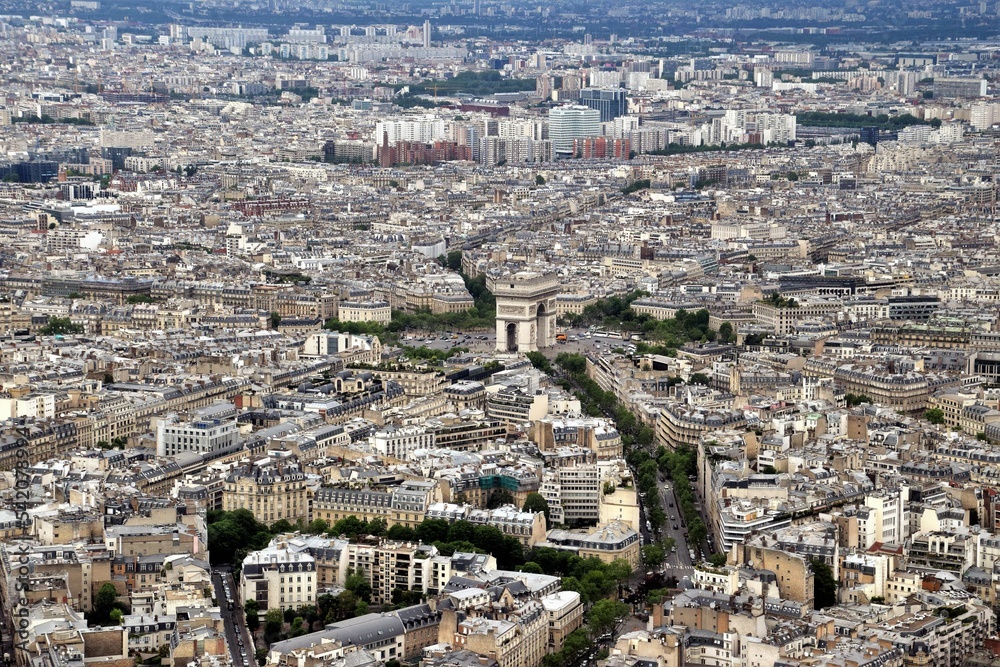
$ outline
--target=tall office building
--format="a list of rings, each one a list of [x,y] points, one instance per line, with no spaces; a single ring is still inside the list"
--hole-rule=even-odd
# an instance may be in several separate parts
[[[423,28],[423,47],[428,49],[431,45],[431,23],[429,19],[424,21]]]
[[[603,89],[587,88],[580,91],[579,99],[580,105],[600,111],[600,122],[608,122],[626,114],[627,104],[625,90],[621,89]]]
[[[571,156],[573,152],[574,140],[601,136],[601,114],[599,110],[577,105],[568,105],[554,108],[549,112],[549,137],[552,142],[553,153],[561,157]]]
[[[917,76],[916,72],[910,71],[899,71],[897,77],[897,90],[900,95],[911,95],[916,91]]]
[[[935,77],[932,86],[934,99],[947,98],[967,98],[984,97],[987,93],[987,80],[982,78],[962,77]]]

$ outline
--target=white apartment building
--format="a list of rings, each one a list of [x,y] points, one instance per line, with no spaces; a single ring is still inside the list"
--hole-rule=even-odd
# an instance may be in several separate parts
[[[430,595],[440,594],[453,574],[451,558],[439,554],[433,545],[422,545],[406,542],[384,541],[380,544],[362,543],[350,543],[341,553],[339,564],[338,580],[341,584],[352,571],[366,578],[372,589],[372,603],[379,604],[391,602],[393,589],[421,592]]]
[[[566,636],[583,625],[583,605],[579,593],[574,591],[558,591],[545,596],[539,600],[545,611],[548,623],[548,640],[547,653],[556,653],[560,651]]]
[[[444,120],[430,115],[426,115],[418,118],[408,118],[386,119],[376,123],[374,138],[376,144],[381,145],[385,142],[391,146],[401,141],[425,143],[431,143],[435,141],[448,138],[449,128]]]
[[[281,544],[248,554],[244,560],[240,577],[241,598],[244,602],[251,599],[257,601],[261,614],[271,609],[296,609],[307,604],[316,604],[316,567],[315,560],[310,554],[290,551]]]
[[[770,112],[757,112],[745,110],[727,110],[722,117],[713,119],[709,143],[715,144],[726,143],[783,143],[796,140],[796,119],[795,115]]]
[[[706,564],[697,564],[694,570],[694,583],[697,588],[707,590],[726,595],[734,595],[739,589],[739,577],[737,568],[729,566],[724,566],[719,569]]]
[[[158,420],[156,424],[157,456],[172,456],[188,452],[200,453],[215,452],[236,444],[239,439],[239,427],[234,419],[221,416],[214,416],[211,411],[200,414],[196,413],[195,418],[189,421],[180,421],[175,413]]]
[[[548,501],[550,512],[550,523],[557,524],[576,522],[597,523],[600,517],[601,481],[599,468],[595,465],[581,465],[561,468],[545,472],[539,493]]]
[[[976,102],[971,105],[970,112],[970,125],[976,130],[980,131],[988,129],[993,125],[1000,122],[1000,103],[992,102]]]
[[[725,507],[719,507],[718,512],[717,523],[718,537],[723,551],[729,551],[734,544],[745,542],[747,537],[753,532],[769,529],[775,529],[790,526],[791,522],[788,515],[781,516],[778,512],[757,506],[747,500],[740,500]]]
[[[259,28],[236,28],[214,27],[178,26],[172,26],[171,31],[172,39],[176,33],[178,39],[188,38],[193,39],[199,39],[221,49],[237,48],[241,49],[252,43],[267,41],[269,37],[268,29]]]
[[[16,396],[8,394],[0,397],[0,420],[5,420],[17,417],[44,418],[55,418],[55,395],[37,392],[32,392],[27,394]]]
[[[909,518],[902,491],[898,489],[894,490],[883,489],[866,495],[864,504],[868,511],[858,513],[859,535],[859,546],[866,548],[871,547],[874,542],[900,544],[908,535]]]
[[[552,142],[553,152],[557,155],[568,155],[573,152],[574,140],[579,139],[597,137],[601,135],[601,120],[600,111],[579,105],[568,105],[554,108],[549,112],[549,137]]]
[[[435,433],[419,426],[401,428],[388,428],[374,433],[369,439],[370,447],[381,455],[407,461],[416,450],[434,448]]]

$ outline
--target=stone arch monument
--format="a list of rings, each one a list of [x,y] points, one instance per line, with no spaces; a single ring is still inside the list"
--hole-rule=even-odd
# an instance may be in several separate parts
[[[555,345],[557,311],[556,306],[556,297],[560,289],[560,283],[555,275],[530,272],[520,272],[516,274],[489,279],[487,285],[496,298],[497,308],[496,320],[497,350],[507,352],[528,352]]]

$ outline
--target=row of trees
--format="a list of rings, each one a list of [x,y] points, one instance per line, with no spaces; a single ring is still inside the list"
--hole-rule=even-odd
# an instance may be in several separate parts
[[[441,519],[426,519],[415,527],[398,524],[389,527],[385,519],[379,517],[364,521],[355,516],[348,516],[331,525],[322,519],[294,524],[282,519],[269,526],[257,521],[248,509],[241,509],[230,512],[214,511],[208,513],[208,533],[212,564],[240,563],[250,551],[264,549],[275,535],[295,531],[304,533],[346,538],[351,541],[370,536],[435,545],[445,556],[460,551],[494,554],[499,566],[507,569],[518,567],[526,562],[522,545],[516,537],[504,535],[496,526],[475,524],[462,520],[451,523]],[[549,505],[539,493],[530,493],[522,506],[525,511],[542,512],[548,521]],[[489,506],[496,507],[513,503],[513,497],[508,490],[496,490],[490,497]]]
[[[650,179],[639,179],[622,188],[622,195],[628,195],[643,189],[647,189],[651,187],[651,183]]]
[[[10,118],[12,123],[45,124],[53,124],[57,123],[62,124],[89,126],[94,126],[93,122],[87,119],[82,118],[70,117],[55,118],[46,114],[39,116],[32,114],[16,116]]]
[[[328,319],[324,324],[325,329],[360,335],[376,335],[384,342],[396,342],[399,333],[409,330],[426,331],[458,331],[491,330],[495,327],[496,307],[496,299],[487,287],[485,275],[472,278],[461,274],[467,288],[474,301],[473,307],[463,312],[439,313],[435,314],[425,309],[410,314],[397,310],[392,312],[389,324],[385,325],[375,322],[344,322],[334,318]],[[447,258],[443,258],[443,263],[450,267],[455,257],[454,250]],[[460,252],[456,258],[460,267],[461,257]]]
[[[655,542],[643,546],[641,551],[642,557],[642,563],[647,570],[654,570],[660,567],[664,562],[668,553],[675,547],[675,542],[674,538],[668,538]]]
[[[581,411],[588,416],[610,415],[617,404],[617,400],[613,393],[604,391],[595,381],[586,375],[586,358],[581,354],[560,353],[555,357],[555,362],[565,373],[567,377],[563,381],[562,386],[568,390],[576,389],[576,395],[581,403]]]
[[[697,456],[692,450],[682,447],[672,452],[661,446],[655,452],[657,464],[662,472],[672,480],[674,492],[679,508],[683,515],[687,526],[690,539],[694,544],[700,544],[708,537],[708,530],[701,515],[696,508],[694,500],[694,493],[689,480],[689,476],[697,476]]]
[[[646,516],[657,535],[662,531],[662,527],[666,520],[666,515],[659,492],[659,468],[654,460],[645,460],[634,467],[637,487],[643,499],[646,510]],[[646,451],[643,449],[633,449],[630,454],[635,460],[639,458],[633,454]]]
[[[555,370],[548,358],[543,353],[535,351],[530,351],[525,354],[527,358],[535,368],[550,376],[555,374]]]
[[[498,566],[503,569],[513,569],[525,563],[523,545],[516,537],[505,535],[495,526],[473,524],[467,521],[458,521],[451,523],[441,519],[426,519],[415,528],[397,525],[390,528],[386,536],[391,539],[411,541],[420,541],[426,544],[433,544],[442,554],[450,556],[456,552],[468,552],[492,554],[497,560]]]
[[[940,127],[941,122],[926,121],[909,114],[890,116],[883,114],[872,116],[862,114],[827,112],[815,112],[801,112],[796,114],[797,124],[804,126],[861,128],[866,127],[874,127],[885,130],[896,130],[915,125],[931,125],[935,127]]]
[[[508,92],[535,91],[536,85],[535,78],[519,78],[503,77],[497,70],[490,70],[481,72],[469,71],[464,71],[449,79],[432,80],[408,85],[410,95],[426,94],[443,95],[447,96],[459,93],[466,93],[479,96]]]
[[[632,413],[620,404],[613,393],[604,391],[597,383],[586,375],[586,359],[580,354],[560,353],[555,360],[567,377],[564,385],[568,390],[574,386],[582,407],[588,414],[613,416],[621,436],[626,457],[635,475],[637,489],[643,497],[647,518],[655,532],[659,533],[667,518],[659,492],[659,474],[663,474],[672,480],[679,508],[687,525],[689,539],[699,545],[707,538],[708,529],[696,507],[689,477],[697,474],[696,453],[684,447],[672,452],[661,446],[651,455],[650,450],[655,438],[655,432],[648,426],[639,422]],[[644,566],[652,569],[662,564],[668,551],[675,546],[673,538],[647,545],[642,550]],[[707,326],[707,314],[696,313],[696,322],[704,321]],[[688,315],[679,310],[680,322],[687,322]],[[707,383],[708,377],[692,378],[697,383]]]
[[[613,417],[622,439],[624,450],[628,453],[645,451],[652,446],[656,435],[651,427],[638,421],[632,413],[620,403],[612,392],[606,392],[593,380],[586,375],[586,359],[580,354],[559,353],[556,358],[556,363],[568,376],[567,389],[575,385],[583,409],[590,415],[606,414]],[[633,465],[636,476],[636,488],[642,495],[647,517],[653,530],[659,535],[666,520],[666,516],[658,488],[658,469],[655,462],[649,461],[649,465]],[[674,540],[669,538],[663,542],[646,545],[642,550],[644,566],[651,569],[659,567],[665,560],[666,552],[674,546]],[[604,491],[613,493],[613,488]]]
[[[403,354],[411,360],[417,360],[435,362],[442,362],[456,355],[468,352],[468,348],[458,346],[447,349],[435,349],[424,346],[420,347],[403,346]]]
[[[584,413],[593,416],[604,416],[614,419],[616,427],[622,438],[623,447],[627,450],[634,446],[646,448],[651,446],[655,439],[655,433],[652,428],[636,419],[630,411],[619,403],[613,392],[604,391],[597,382],[586,375],[586,359],[583,355],[574,353],[559,353],[554,361],[564,374],[562,385],[567,391],[575,390],[577,398],[581,401],[581,408]]]
[[[623,336],[631,332],[641,333],[646,340],[638,342],[636,346],[636,354],[661,354],[673,356],[678,348],[689,342],[713,342],[717,340],[724,342],[733,342],[736,337],[731,324],[725,322],[717,332],[709,327],[709,312],[703,309],[692,313],[680,308],[673,318],[658,320],[645,313],[637,314],[630,310],[619,322],[605,322],[604,326],[622,331]]]
[[[648,295],[646,291],[636,290],[621,297],[614,296],[599,300],[589,305],[580,314],[568,314],[563,317],[564,321],[571,326],[581,326],[598,325],[609,319],[614,320],[621,320],[630,310],[631,303],[638,299]]]
[[[40,335],[60,335],[79,334],[84,332],[84,326],[73,323],[69,317],[50,317],[46,325],[39,330]]]
[[[728,152],[744,150],[763,149],[767,147],[765,144],[757,143],[734,143],[728,144],[724,143],[716,145],[696,145],[671,143],[665,148],[646,152],[650,155],[666,156],[681,154],[709,152]]]

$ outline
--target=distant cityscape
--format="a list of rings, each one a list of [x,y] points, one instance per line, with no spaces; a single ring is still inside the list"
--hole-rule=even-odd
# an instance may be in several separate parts
[[[0,641],[4,667],[999,667],[1000,588],[1000,1],[795,3],[444,2],[0,0]]]

